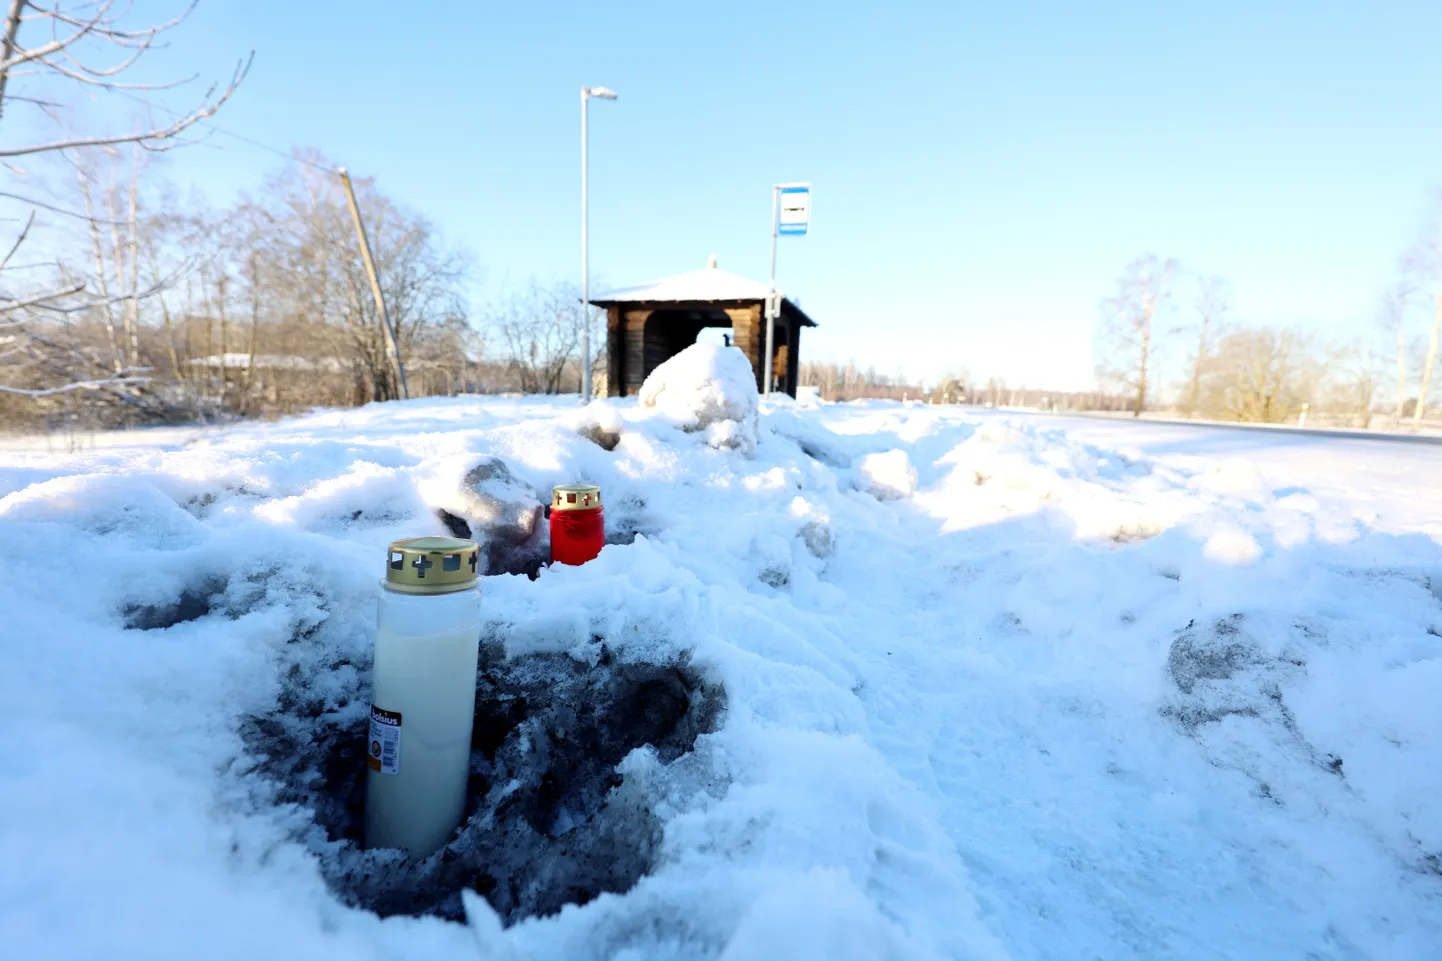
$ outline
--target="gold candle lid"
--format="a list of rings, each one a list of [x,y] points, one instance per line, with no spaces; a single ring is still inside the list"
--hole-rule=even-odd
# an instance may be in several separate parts
[[[386,568],[386,586],[389,590],[412,594],[440,594],[461,591],[475,586],[479,580],[479,550],[477,542],[472,540],[439,536],[430,536],[402,540],[390,543]]]
[[[553,489],[552,510],[558,511],[595,509],[602,506],[600,487],[594,484],[575,483],[555,486]]]

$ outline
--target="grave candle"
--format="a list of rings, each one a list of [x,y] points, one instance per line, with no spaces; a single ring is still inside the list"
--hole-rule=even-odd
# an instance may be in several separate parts
[[[418,859],[434,852],[447,842],[464,815],[475,704],[480,625],[479,556],[476,541],[444,537],[422,537],[391,543],[379,601],[369,728],[365,833],[366,847],[402,848]]]
[[[604,546],[604,521],[600,487],[593,484],[578,483],[556,486],[553,491],[550,519],[551,561],[571,565],[580,565],[596,557]]]

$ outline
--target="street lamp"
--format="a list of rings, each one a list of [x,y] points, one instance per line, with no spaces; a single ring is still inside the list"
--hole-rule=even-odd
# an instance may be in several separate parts
[[[581,244],[583,283],[582,316],[583,320],[581,337],[582,359],[582,394],[583,404],[591,402],[591,354],[589,334],[589,306],[588,227],[588,105],[590,99],[617,100],[617,93],[603,86],[591,87],[581,86],[581,164],[582,168],[581,191],[581,205],[582,233]]]

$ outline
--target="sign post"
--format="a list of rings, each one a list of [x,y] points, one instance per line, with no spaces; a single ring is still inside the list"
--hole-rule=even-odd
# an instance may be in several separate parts
[[[765,305],[766,321],[765,354],[763,368],[763,396],[771,393],[773,384],[774,324],[780,313],[781,297],[776,287],[777,241],[778,235],[804,236],[808,231],[810,211],[810,183],[787,183],[773,186],[772,234],[769,294]]]

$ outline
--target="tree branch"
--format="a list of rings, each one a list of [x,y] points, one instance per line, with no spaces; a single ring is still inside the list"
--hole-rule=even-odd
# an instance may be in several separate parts
[[[104,19],[105,27],[96,27],[93,32],[98,35],[114,41],[119,45],[126,45],[129,41],[146,40],[172,29],[188,18],[198,4],[198,0],[192,0],[189,6],[180,14],[169,21],[138,31],[128,31],[118,30],[111,26],[117,18]],[[54,9],[43,8],[33,2],[29,4],[41,11],[47,19],[73,26],[79,26],[83,21],[68,16],[61,12],[57,3]],[[106,9],[114,3],[110,0],[105,5]]]
[[[101,71],[86,66],[67,52],[66,56],[79,68],[78,72],[62,65],[49,58],[42,58],[37,61],[52,70],[72,80],[110,90],[142,90],[151,91],[172,89],[194,81],[198,74],[183,79],[162,84],[125,84],[102,79],[122,72],[132,66],[146,50],[140,49],[130,59],[112,69]]]
[[[34,222],[36,212],[32,209],[23,228],[9,251],[0,262],[0,270],[3,270],[13,256],[18,250],[25,240]]]
[[[46,301],[76,294],[84,290],[86,286],[82,283],[69,288],[37,295],[21,301],[0,305],[0,314],[8,313],[29,307],[40,306]],[[20,324],[22,321],[0,321],[0,326]]]
[[[68,25],[76,26],[76,31],[63,41],[57,37],[47,44],[29,51],[17,46],[15,39],[21,17],[20,12],[27,4],[22,0],[16,0],[7,19],[4,55],[8,58],[0,63],[0,77],[6,76],[13,67],[42,58],[63,50],[92,32],[103,19],[115,0],[105,0],[94,16],[87,22],[64,20]],[[55,36],[54,23],[61,18],[58,9],[54,12],[44,11],[52,22],[52,36]],[[37,10],[44,9],[37,6]]]
[[[4,149],[0,149],[0,157],[13,157],[43,152],[128,143],[137,143],[148,150],[160,150],[169,149],[163,142],[172,140],[180,133],[214,114],[233,94],[245,77],[253,61],[254,55],[253,50],[249,57],[238,65],[231,82],[220,96],[203,107],[196,109],[171,125],[141,133],[134,133],[104,137],[84,138]]]
[[[120,385],[142,384],[150,382],[151,378],[140,378],[123,377],[92,381],[86,381],[70,383],[55,388],[37,389],[18,388],[0,384],[0,393],[5,393],[36,398],[50,396],[76,390],[98,390]]]
[[[89,215],[82,213],[68,210],[43,202],[5,191],[0,191],[0,197],[11,199],[50,211],[65,216],[88,221],[94,219]],[[98,222],[108,224],[108,221],[101,220]],[[30,218],[33,218],[33,210]]]

